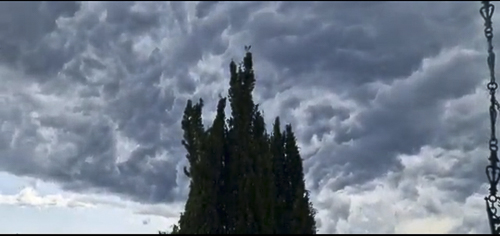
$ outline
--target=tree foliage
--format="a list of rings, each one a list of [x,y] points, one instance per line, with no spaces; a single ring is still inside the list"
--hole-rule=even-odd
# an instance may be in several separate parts
[[[187,152],[186,156],[190,167],[183,170],[190,179],[190,190],[184,211],[171,234],[254,234],[259,233],[278,234],[316,234],[316,228],[314,218],[315,212],[310,201],[308,192],[305,188],[302,160],[291,125],[286,125],[283,132],[280,128],[280,118],[276,117],[271,134],[267,132],[263,115],[253,100],[252,93],[255,87],[255,78],[251,53],[247,51],[242,64],[238,66],[232,61],[229,66],[230,76],[228,98],[220,98],[215,118],[211,126],[205,130],[202,121],[203,99],[194,105],[190,99],[187,103],[182,121],[184,136],[182,142]],[[228,100],[232,115],[226,119],[224,111]]]

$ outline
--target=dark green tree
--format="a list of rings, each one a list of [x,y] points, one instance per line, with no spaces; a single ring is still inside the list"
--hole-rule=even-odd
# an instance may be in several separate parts
[[[252,94],[255,84],[255,78],[251,53],[247,51],[242,64],[238,66],[232,61],[229,66],[230,74],[228,97],[232,115],[226,119],[224,112],[226,105],[226,98],[221,98],[218,103],[216,116],[211,126],[205,131],[201,120],[203,100],[193,105],[191,101],[187,102],[182,123],[184,134],[183,144],[186,149],[189,168],[185,168],[185,173],[190,179],[190,190],[184,211],[181,215],[178,225],[174,225],[173,234],[230,234],[281,233],[314,234],[316,230],[314,219],[314,211],[305,188],[302,161],[291,126],[287,125],[284,132],[280,132],[280,120],[277,116],[271,135],[266,132],[264,118],[257,105],[253,101]]]
[[[192,105],[190,99],[187,103],[181,124],[184,131],[184,138],[181,142],[187,151],[186,157],[190,165],[189,170],[184,169],[185,174],[191,178],[189,195],[185,207],[185,211],[181,216],[179,222],[179,226],[174,226],[174,233],[178,233],[182,234],[189,233],[209,233],[213,224],[212,219],[206,220],[213,214],[206,203],[207,199],[214,199],[210,194],[212,189],[206,185],[207,180],[206,176],[210,175],[213,170],[209,168],[206,148],[206,144],[207,136],[202,123],[202,114],[203,100],[200,99],[199,103]]]
[[[292,130],[292,125],[286,125],[284,138],[285,142],[285,158],[286,162],[285,167],[287,178],[289,181],[286,196],[285,209],[290,212],[284,215],[291,216],[289,223],[290,224],[289,233],[298,234],[313,234],[316,232],[315,219],[314,221],[315,212],[310,201],[308,192],[305,187],[302,160],[296,142],[296,138]]]
[[[290,226],[288,221],[289,216],[286,207],[286,199],[288,190],[288,178],[286,174],[286,165],[284,145],[285,140],[281,132],[280,127],[280,121],[279,117],[276,117],[273,127],[273,131],[270,142],[270,145],[272,157],[273,181],[275,186],[275,215],[276,213],[275,222],[275,229],[277,234],[288,234]]]

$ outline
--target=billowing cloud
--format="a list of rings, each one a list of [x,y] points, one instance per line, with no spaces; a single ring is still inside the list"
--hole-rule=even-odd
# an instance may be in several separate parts
[[[256,99],[264,111],[268,125],[278,115],[286,122],[294,125],[305,163],[306,181],[314,197],[321,232],[377,232],[381,233],[414,232],[439,232],[475,233],[487,232],[482,196],[486,194],[484,170],[487,160],[486,146],[488,135],[486,49],[478,3],[467,2],[73,2],[0,2],[0,79],[0,171],[56,182],[65,189],[87,194],[107,194],[135,201],[139,204],[176,203],[179,209],[157,207],[137,209],[138,214],[175,216],[185,199],[187,182],[180,169],[185,165],[185,152],[180,144],[182,134],[179,122],[187,99],[203,98],[206,103],[204,121],[212,118],[218,93],[226,94],[229,60],[242,57],[244,45],[252,45],[257,76]],[[42,205],[56,200],[32,199]],[[500,45],[500,41],[495,36],[494,45]]]
[[[14,205],[23,206],[37,207],[41,208],[48,207],[63,207],[76,208],[81,207],[85,208],[87,207],[91,207],[94,205],[84,202],[69,198],[66,198],[61,195],[52,195],[40,196],[34,188],[28,187],[22,189],[18,194],[14,195],[0,195],[0,204]]]
[[[330,179],[317,194],[315,204],[318,209],[318,221],[322,224],[321,232],[356,233],[473,233],[487,232],[488,226],[484,216],[484,195],[478,194],[486,189],[486,185],[477,183],[474,179],[456,178],[454,172],[461,163],[468,162],[471,156],[485,155],[485,151],[477,149],[468,152],[464,152],[456,150],[450,151],[425,145],[414,155],[399,155],[397,159],[401,161],[402,170],[397,172],[388,172],[383,176],[370,181],[364,184],[348,186],[338,191],[335,178]],[[465,199],[459,199],[465,195]],[[461,191],[460,186],[464,187]]]
[[[165,218],[177,218],[182,209],[182,204],[164,204],[160,205],[150,204],[143,204],[135,202],[123,200],[115,197],[108,197],[101,195],[89,194],[79,194],[64,192],[56,194],[42,194],[37,190],[36,186],[28,186],[21,189],[17,194],[0,194],[0,205],[8,205],[26,207],[32,207],[41,209],[48,208],[96,208],[127,209],[135,214],[147,216],[157,216]],[[142,224],[148,224],[150,219],[146,218]]]

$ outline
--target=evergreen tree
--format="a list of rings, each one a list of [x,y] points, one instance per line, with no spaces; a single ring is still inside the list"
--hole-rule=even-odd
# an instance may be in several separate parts
[[[179,229],[174,229],[174,232],[182,234],[191,233],[204,233],[209,231],[210,223],[206,219],[210,214],[204,201],[209,197],[210,188],[204,185],[206,181],[205,177],[210,170],[206,164],[206,159],[204,155],[204,144],[206,137],[202,122],[202,114],[203,100],[193,106],[190,100],[187,103],[182,122],[182,127],[184,131],[184,140],[181,142],[188,152],[186,156],[190,164],[189,170],[184,169],[187,176],[191,178],[190,185],[190,190],[186,204],[184,214],[181,215],[179,222]]]
[[[270,147],[270,140],[269,136],[266,132],[264,118],[258,110],[258,106],[255,106],[253,126],[253,140],[251,153],[255,159],[253,168],[257,177],[255,181],[254,189],[253,190],[256,195],[256,199],[252,208],[256,210],[256,221],[259,222],[259,227],[258,232],[265,234],[272,234],[276,232],[275,227],[275,208],[276,188],[274,184],[274,180],[272,160],[272,155]]]
[[[315,221],[314,220],[315,212],[309,200],[309,194],[305,187],[303,170],[302,161],[291,125],[287,125],[285,128],[285,146],[286,174],[288,175],[289,185],[286,189],[290,190],[286,194],[287,201],[285,202],[287,211],[290,211],[288,215],[292,216],[290,220],[290,233],[299,234],[314,234],[316,231]]]
[[[276,117],[273,127],[273,131],[272,136],[270,141],[270,145],[272,154],[272,164],[275,189],[275,197],[276,195],[275,204],[275,212],[276,216],[275,221],[275,229],[277,234],[288,234],[290,226],[288,220],[288,213],[290,213],[286,211],[286,196],[288,189],[288,179],[285,172],[285,158],[284,141],[285,141],[280,129],[280,121],[279,117]]]
[[[304,183],[302,161],[291,126],[287,125],[281,133],[279,116],[275,121],[272,134],[266,132],[264,118],[257,105],[253,103],[252,93],[255,86],[255,78],[253,69],[252,54],[247,52],[241,65],[237,66],[233,61],[229,64],[230,76],[228,98],[231,109],[231,116],[226,120],[224,112],[227,98],[221,98],[218,103],[216,116],[211,126],[205,131],[201,119],[203,100],[194,105],[188,100],[182,122],[184,137],[182,143],[186,149],[190,167],[183,170],[190,179],[190,190],[184,213],[180,217],[178,225],[174,225],[173,234],[230,234],[281,233],[312,234],[316,232],[313,209]]]

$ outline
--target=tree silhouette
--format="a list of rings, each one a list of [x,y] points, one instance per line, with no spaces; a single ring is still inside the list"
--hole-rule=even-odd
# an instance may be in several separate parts
[[[272,134],[267,133],[263,116],[253,99],[252,94],[256,84],[250,47],[245,47],[246,55],[242,63],[238,66],[232,60],[229,66],[230,74],[228,97],[232,115],[226,119],[224,112],[227,102],[226,98],[220,97],[217,107],[217,114],[211,126],[205,131],[201,119],[203,104],[201,99],[194,105],[190,99],[187,103],[182,121],[184,136],[182,142],[187,152],[186,157],[191,165],[183,170],[190,179],[190,190],[184,211],[181,215],[178,224],[174,226],[172,234],[232,234],[236,233],[249,234],[264,233],[297,234],[316,234],[315,213],[305,187],[302,161],[291,125],[286,125],[283,133],[280,129],[280,119],[276,116]]]

